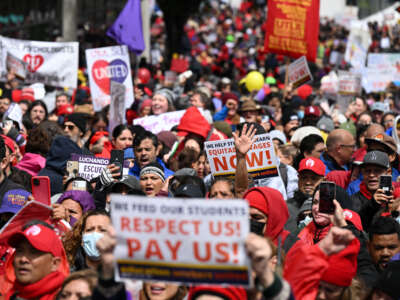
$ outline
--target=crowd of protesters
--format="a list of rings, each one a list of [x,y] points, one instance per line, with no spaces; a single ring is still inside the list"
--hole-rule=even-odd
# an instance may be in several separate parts
[[[141,60],[134,72],[135,102],[126,112],[127,124],[119,124],[109,133],[109,107],[93,112],[92,100],[84,69],[79,76],[79,88],[73,91],[58,91],[52,112],[12,71],[8,75],[8,82],[1,83],[0,100],[1,134],[0,141],[0,223],[1,228],[29,201],[33,200],[31,182],[33,176],[49,176],[53,215],[46,222],[32,219],[19,231],[0,241],[0,299],[139,299],[143,300],[192,299],[238,299],[399,299],[400,259],[400,118],[397,111],[397,87],[392,83],[385,92],[355,95],[344,112],[337,108],[334,95],[327,97],[320,91],[320,79],[332,70],[348,67],[343,59],[348,30],[330,20],[321,19],[317,61],[309,64],[315,80],[296,89],[285,83],[285,65],[288,58],[264,51],[265,8],[244,1],[238,11],[223,2],[210,1],[201,6],[201,12],[187,22],[182,40],[182,53],[174,55],[175,62],[185,66],[178,74],[166,69],[164,21],[160,12],[153,13],[151,34],[151,61]],[[220,199],[245,199],[249,205],[250,233],[245,244],[252,267],[252,287],[247,289],[230,286],[190,286],[160,282],[116,282],[114,274],[116,232],[110,221],[110,193],[158,197]],[[253,180],[247,171],[246,158],[256,135],[270,133],[278,160],[279,175],[265,181]],[[112,150],[124,150],[124,159],[130,162],[128,174],[120,174],[120,168],[112,163],[104,168],[99,176],[89,181],[66,170],[72,154],[84,154],[109,159]],[[204,147],[206,141],[223,140],[233,138],[236,151],[237,169],[234,178],[213,177]],[[370,24],[372,42],[369,52],[397,51],[399,46],[399,28]],[[186,110],[178,125],[155,134],[134,123],[135,118],[160,115],[177,110]],[[320,212],[320,185],[324,180],[335,184],[334,210],[331,214]],[[249,91],[241,80],[253,69],[265,76],[265,85],[259,91]],[[382,175],[391,175],[392,183],[390,190],[383,190],[379,180]],[[17,104],[23,113],[23,121],[14,120],[11,111]],[[55,230],[61,223],[65,231],[61,236]]]

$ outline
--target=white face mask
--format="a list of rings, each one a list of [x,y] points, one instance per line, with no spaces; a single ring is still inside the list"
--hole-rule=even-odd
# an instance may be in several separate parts
[[[301,222],[300,220],[298,227],[301,228],[299,227],[304,227],[308,225],[312,220],[313,219],[309,216],[306,216]]]
[[[400,216],[396,217],[398,218],[395,218],[395,219],[400,225]]]

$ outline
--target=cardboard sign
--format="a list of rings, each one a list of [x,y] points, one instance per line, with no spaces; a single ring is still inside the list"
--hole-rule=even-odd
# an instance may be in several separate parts
[[[27,71],[28,64],[24,61],[11,54],[12,53],[7,53],[6,63],[7,67],[7,71],[12,71],[18,77],[22,79],[25,79]]]
[[[126,124],[125,117],[125,101],[126,89],[125,85],[115,81],[111,80],[110,92],[111,94],[110,114],[109,131],[111,137],[114,128],[120,124]]]
[[[339,78],[338,89],[338,93],[342,95],[359,95],[361,92],[361,76],[360,74],[356,74],[349,72],[343,71],[339,71],[338,80]]]
[[[136,279],[177,282],[199,284],[224,284],[249,286],[249,263],[244,246],[245,240],[249,232],[248,205],[244,200],[217,200],[191,199],[152,198],[111,194],[111,207],[112,222],[116,229],[118,243],[115,251],[115,255],[117,260],[116,273],[119,279]]]
[[[303,56],[291,63],[288,67],[288,82],[292,84],[293,89],[295,89],[306,83],[310,81],[312,81],[313,78],[308,66],[305,56]]]
[[[297,58],[305,55],[309,61],[315,61],[318,43],[319,25],[319,0],[313,0],[296,1],[290,0],[270,0],[268,3],[268,12],[266,24],[266,31],[264,47],[266,52],[271,52]]]
[[[9,54],[18,59],[24,61],[27,65],[27,70],[25,79],[25,83],[31,83],[40,82],[47,85],[58,87],[63,87],[77,88],[78,55],[79,51],[78,42],[47,42],[23,40],[13,39],[0,36],[0,81],[7,81],[7,58]],[[9,63],[11,58],[10,55]]]
[[[269,134],[256,135],[256,141],[252,144],[251,148],[246,156],[246,161],[248,172],[255,179],[260,179],[270,177],[279,176],[278,169],[278,164],[275,153],[273,143],[269,135]],[[228,139],[224,140],[205,142],[205,149],[213,176],[234,176],[236,171],[236,153],[233,139]]]
[[[128,48],[125,46],[111,46],[113,47],[108,47],[89,49],[85,51],[89,77],[89,81],[93,103],[94,110],[99,111],[111,102],[111,81],[117,82],[125,86],[125,108],[129,108],[134,101],[134,93],[131,75],[130,62]]]
[[[70,159],[67,163],[66,169],[69,174],[69,177],[74,177],[78,176],[84,178],[89,181],[94,178],[100,176],[102,171],[109,163],[109,159],[105,158],[99,158],[94,156],[88,155],[72,154]],[[123,168],[123,175],[127,175],[129,171],[129,162],[125,160]]]
[[[178,111],[170,112],[156,116],[154,115],[136,119],[132,122],[136,125],[140,125],[146,129],[154,134],[156,134],[162,131],[169,130],[174,126],[178,125],[183,115],[187,111],[183,110]]]

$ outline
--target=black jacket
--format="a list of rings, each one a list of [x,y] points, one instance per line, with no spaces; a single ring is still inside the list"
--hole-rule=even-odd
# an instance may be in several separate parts
[[[381,206],[371,197],[370,199],[360,191],[351,196],[351,200],[353,204],[354,209],[353,210],[357,212],[360,216],[364,230],[368,232],[375,214],[381,209]]]

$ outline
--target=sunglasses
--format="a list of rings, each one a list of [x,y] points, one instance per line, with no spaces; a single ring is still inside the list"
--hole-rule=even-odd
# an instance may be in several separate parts
[[[71,131],[76,127],[74,125],[65,125],[63,126],[64,130],[67,128],[69,128],[67,129]]]

